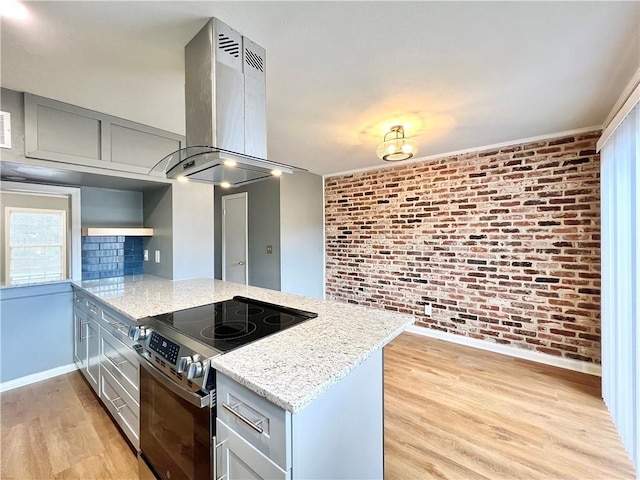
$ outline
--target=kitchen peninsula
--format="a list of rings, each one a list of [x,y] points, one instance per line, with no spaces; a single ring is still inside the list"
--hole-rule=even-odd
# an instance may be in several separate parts
[[[211,359],[211,365],[217,372],[217,443],[214,463],[220,476],[222,471],[231,480],[241,472],[257,478],[268,476],[286,478],[383,478],[383,347],[414,321],[409,315],[338,303],[209,279],[171,281],[147,275],[77,282],[78,291],[93,297],[114,311],[136,321],[152,316],[228,300],[238,296],[316,313],[317,317]]]

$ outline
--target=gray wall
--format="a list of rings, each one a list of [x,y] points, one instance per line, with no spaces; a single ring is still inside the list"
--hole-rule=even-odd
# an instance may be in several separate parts
[[[81,223],[83,228],[90,227],[143,227],[143,193],[139,192],[90,187],[81,187]]]
[[[4,232],[5,224],[5,212],[4,207],[15,207],[65,210],[67,214],[67,276],[71,278],[71,273],[69,270],[71,254],[71,220],[69,198],[46,195],[41,195],[21,193],[11,193],[4,191],[0,193],[0,231]],[[0,285],[6,285],[5,244],[5,238],[3,234],[0,237],[0,263],[2,266],[0,269]]]
[[[311,173],[296,172],[292,175],[282,175],[280,183],[280,191],[281,267],[281,288],[283,292],[295,293],[318,298],[324,298],[324,182],[322,177]]]
[[[183,183],[177,182],[167,187],[143,191],[143,226],[154,228],[154,237],[145,238],[144,249],[149,250],[149,261],[144,262],[144,273],[175,280],[200,277],[214,278],[214,238],[213,215],[214,193],[211,185],[194,182]],[[154,250],[160,250],[160,263],[154,263]]]
[[[172,185],[173,239],[173,280],[202,277],[213,278],[214,274],[214,187],[208,184],[193,182],[182,183],[178,182]]]
[[[22,93],[7,89],[1,87],[0,92],[0,110],[11,113],[12,143],[12,149],[0,149],[0,153],[2,161],[7,161],[24,160],[24,147],[25,143],[24,120],[24,97]]]
[[[0,291],[0,382],[5,382],[29,375],[68,365],[73,364],[73,311],[72,290],[69,282],[38,286],[5,288]]]
[[[274,177],[241,187],[228,189],[215,188],[215,211],[214,215],[215,223],[215,278],[220,279],[222,274],[222,258],[221,254],[222,236],[221,210],[222,196],[247,192],[248,202],[248,257],[249,270],[248,281],[249,285],[276,290],[280,290],[280,260],[281,256],[280,235],[280,180]],[[273,254],[267,254],[266,250],[267,245],[273,245]]]
[[[143,221],[144,227],[154,228],[154,236],[145,238],[144,243],[144,249],[149,250],[149,261],[144,263],[144,273],[169,279],[173,279],[173,241],[172,222],[173,218],[172,205],[172,193],[171,186],[157,188],[143,191]],[[154,263],[154,250],[160,250],[161,254],[161,263]]]

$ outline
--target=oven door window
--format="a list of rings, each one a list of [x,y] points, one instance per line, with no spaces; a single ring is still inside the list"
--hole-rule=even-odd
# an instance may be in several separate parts
[[[212,410],[207,407],[199,408],[176,395],[151,376],[145,369],[140,368],[140,446],[142,453],[158,476],[164,480],[187,479],[210,479],[212,474],[211,456],[212,426]]]

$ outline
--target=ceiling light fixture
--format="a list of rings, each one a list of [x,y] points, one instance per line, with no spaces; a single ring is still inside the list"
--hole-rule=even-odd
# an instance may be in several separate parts
[[[227,159],[223,161],[224,165],[229,167],[233,167],[237,166],[237,161],[232,159]]]
[[[229,182],[225,181],[221,182],[220,185],[221,187],[227,189],[225,188],[230,188],[231,186],[231,184]]]
[[[275,169],[270,172],[272,176],[280,177],[282,175],[282,171],[278,169]]]
[[[404,129],[402,125],[394,125],[385,135],[383,141],[377,148],[376,153],[379,158],[386,161],[400,161],[412,158],[417,152],[417,142],[409,138],[405,138]],[[392,136],[389,140],[386,138]]]

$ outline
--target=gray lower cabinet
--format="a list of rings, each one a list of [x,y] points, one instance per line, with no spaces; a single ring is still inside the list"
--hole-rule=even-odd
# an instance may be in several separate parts
[[[24,93],[25,116],[25,157],[99,168],[145,174],[165,156],[181,148],[185,144],[183,136],[134,122],[43,97]]]
[[[90,319],[86,325],[87,357],[86,374],[87,379],[97,394],[100,395],[100,329],[97,321],[93,319]]]
[[[74,357],[74,361],[80,370],[86,367],[87,359],[86,324],[89,322],[84,312],[74,307],[73,313],[74,323],[74,340],[73,345]]]
[[[74,288],[74,309],[73,313],[74,331],[74,361],[123,432],[135,448],[139,449],[139,363],[136,355],[132,348],[133,342],[129,339],[127,334],[129,327],[133,322],[86,294],[80,289]]]
[[[111,312],[103,311],[101,328],[100,353],[101,379],[101,399],[131,443],[135,448],[139,449],[139,427],[140,423],[139,392],[139,362],[132,348],[132,343],[125,333],[128,329],[128,325]]]
[[[99,313],[99,308],[94,302],[90,301],[86,295],[74,290],[74,308],[73,312],[74,320],[74,361],[96,393],[100,395],[99,366],[99,342],[100,328],[98,322]]]
[[[221,373],[217,374],[217,408],[215,461],[217,478],[228,480],[249,479],[324,479],[383,478],[383,351],[378,351],[298,413],[292,413],[277,406]]]
[[[281,468],[265,455],[257,449],[237,432],[218,419],[216,427],[219,445],[217,463],[217,478],[233,479],[283,479],[291,479],[291,469],[286,471]]]

